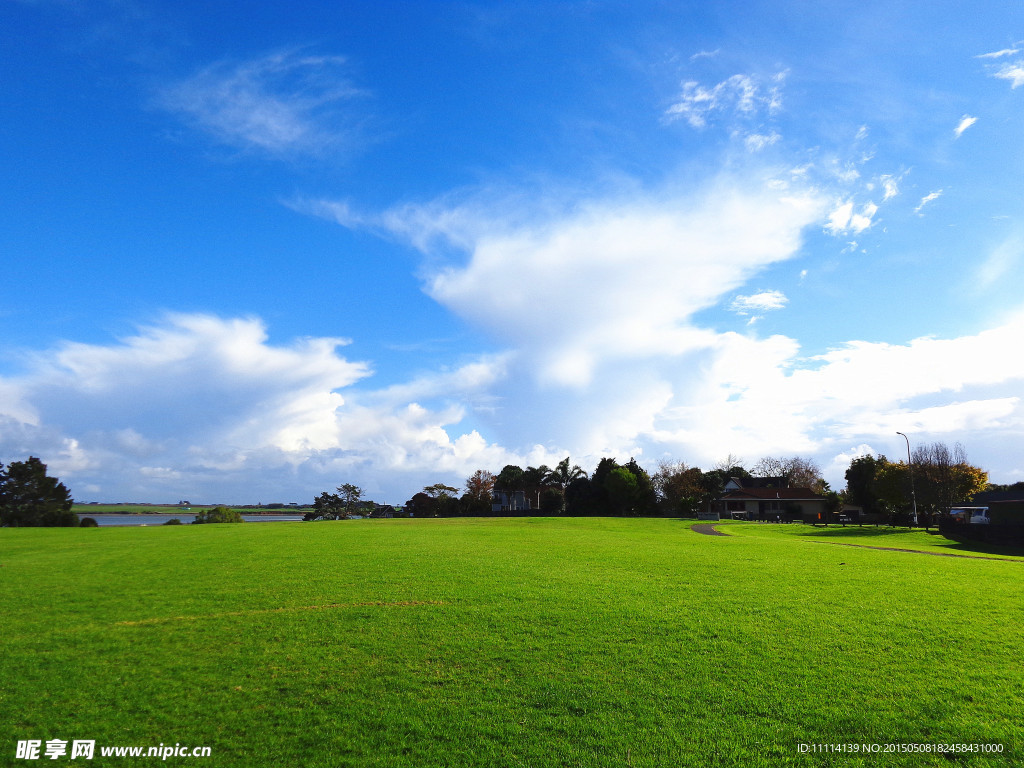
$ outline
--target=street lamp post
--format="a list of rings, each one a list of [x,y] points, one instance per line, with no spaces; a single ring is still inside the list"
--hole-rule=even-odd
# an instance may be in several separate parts
[[[904,433],[897,431],[896,434],[903,436],[905,439],[907,444],[908,460],[908,468],[910,475],[912,506],[912,521],[915,526],[918,524],[918,520],[916,504],[916,499],[913,476],[911,455],[910,448],[909,439]]]

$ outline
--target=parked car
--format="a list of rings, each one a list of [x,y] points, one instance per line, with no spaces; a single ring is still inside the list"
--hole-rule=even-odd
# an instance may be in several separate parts
[[[955,507],[951,509],[951,517],[965,523],[972,524],[990,524],[989,507]]]

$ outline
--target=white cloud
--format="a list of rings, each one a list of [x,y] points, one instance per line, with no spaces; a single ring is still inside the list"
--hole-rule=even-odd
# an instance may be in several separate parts
[[[900,179],[891,175],[883,175],[879,178],[884,190],[883,202],[885,202],[899,194],[898,183]]]
[[[407,478],[436,472],[466,476],[474,469],[520,458],[483,439],[474,429],[448,431],[463,419],[467,407],[503,373],[507,358],[493,355],[398,386],[373,391],[354,386],[372,375],[367,364],[343,359],[336,350],[347,341],[334,338],[299,339],[286,345],[270,345],[263,324],[254,319],[224,319],[203,315],[175,315],[110,345],[71,343],[31,356],[29,371],[0,379],[0,390],[16,397],[0,399],[0,460],[38,454],[74,486],[99,488],[111,498],[222,498],[222,494],[308,494],[341,481],[338,474],[359,472],[358,484],[383,487],[391,473]]]
[[[847,200],[838,204],[829,215],[825,230],[834,235],[838,235],[851,232],[856,234],[870,228],[875,214],[878,210],[878,206],[871,201],[862,206],[859,212],[855,212],[853,201]]]
[[[740,295],[734,298],[730,306],[730,310],[741,315],[747,315],[784,308],[789,299],[780,291],[773,290],[765,291],[750,295]]]
[[[1020,48],[1010,48],[979,55],[975,58],[981,58],[985,59],[990,58],[1000,58],[1011,55],[1015,55],[1020,52]]]
[[[744,143],[748,149],[755,152],[761,150],[778,142],[781,138],[780,134],[774,131],[768,134],[761,134],[755,133],[748,135],[744,138]]]
[[[943,191],[942,189],[932,192],[922,198],[918,206],[914,209],[914,213],[920,214],[925,205],[937,199],[942,195]]]
[[[684,82],[676,102],[665,111],[665,118],[670,121],[684,118],[693,128],[704,128],[715,114],[722,114],[727,117],[748,119],[761,114],[771,115],[781,109],[781,93],[779,85],[764,87],[756,76],[737,74],[713,86],[706,87],[695,81]],[[780,73],[772,79],[779,84],[783,81],[786,73]]]
[[[800,246],[802,230],[821,216],[821,201],[809,194],[781,194],[749,180],[723,180],[690,196],[598,201],[583,205],[570,215],[505,231],[505,208],[494,212],[494,230],[478,218],[486,214],[445,216],[446,221],[476,219],[469,231],[457,234],[459,241],[472,240],[469,263],[441,270],[429,281],[428,293],[444,305],[526,352],[544,380],[581,385],[587,383],[598,360],[659,353],[676,354],[693,346],[700,335],[686,323],[693,313],[713,305],[766,265],[792,257]],[[517,278],[513,284],[507,280],[511,270]]]
[[[255,149],[276,154],[315,154],[350,143],[355,122],[350,112],[352,99],[362,94],[347,80],[344,59],[336,56],[315,56],[286,51],[239,63],[217,63],[164,90],[157,101],[161,107],[177,113],[224,144],[246,149]]]
[[[994,74],[995,77],[1007,80],[1011,82],[1011,88],[1016,88],[1024,84],[1024,62],[1017,62],[1004,65]]]
[[[1015,47],[980,55],[975,58],[991,60],[992,64],[986,61],[985,66],[992,77],[1008,80],[1014,89],[1024,84],[1024,56],[1022,56],[1022,48]],[[997,61],[1012,57],[1016,57],[1014,61]]]
[[[955,138],[959,138],[966,130],[977,122],[978,118],[967,115],[964,115],[954,130],[954,134]]]

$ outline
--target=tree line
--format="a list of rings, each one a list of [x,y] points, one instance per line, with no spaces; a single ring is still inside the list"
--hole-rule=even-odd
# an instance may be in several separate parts
[[[415,517],[498,516],[525,514],[580,516],[695,516],[722,496],[730,477],[744,481],[759,478],[761,487],[805,488],[826,499],[826,508],[836,512],[845,504],[860,506],[865,513],[892,516],[908,514],[915,505],[923,524],[929,524],[957,504],[967,502],[977,493],[990,488],[986,471],[969,463],[960,443],[951,448],[940,442],[918,446],[910,463],[889,460],[883,455],[854,458],[845,474],[846,487],[837,491],[828,486],[816,461],[801,457],[763,457],[748,468],[740,458],[730,455],[708,471],[681,461],[662,461],[651,474],[633,459],[621,464],[613,458],[602,458],[591,474],[566,457],[554,467],[506,465],[498,474],[480,468],[467,478],[462,489],[439,482],[425,487],[404,504],[404,512]],[[345,483],[336,494],[321,493],[309,518],[335,519],[356,514],[370,514],[373,504],[365,501],[360,487]]]
[[[475,516],[529,514],[580,516],[693,516],[722,496],[729,478],[758,478],[781,487],[807,488],[825,497],[833,510],[850,503],[870,514],[905,515],[915,507],[923,524],[930,525],[957,504],[967,502],[981,490],[1015,489],[1023,484],[1003,486],[989,485],[987,472],[967,461],[963,445],[938,442],[919,446],[912,454],[910,462],[891,461],[883,455],[855,457],[845,473],[846,487],[836,493],[823,478],[820,468],[812,459],[764,457],[747,469],[742,460],[730,455],[709,471],[681,462],[662,461],[651,475],[633,459],[621,464],[613,458],[602,458],[591,474],[566,457],[554,467],[507,465],[497,474],[481,469],[474,472],[461,489],[441,483],[429,484],[405,503],[403,511],[416,517]],[[37,457],[0,466],[0,526],[79,526],[79,518],[72,510],[73,499],[65,484],[47,474],[47,467]],[[336,519],[374,513],[377,506],[365,499],[362,488],[347,482],[332,492],[321,493],[307,519]],[[235,522],[241,519],[226,508],[217,508],[195,522]]]

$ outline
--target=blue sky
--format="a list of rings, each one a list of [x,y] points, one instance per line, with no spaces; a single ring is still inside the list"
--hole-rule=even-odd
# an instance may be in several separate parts
[[[960,442],[997,483],[1024,479],[1024,139],[1024,9],[1016,2],[959,3],[251,2],[241,19],[236,6],[150,0],[0,0],[0,190],[0,461],[40,455],[81,500],[308,501],[321,490],[352,481],[378,501],[402,502],[429,482],[460,484],[476,469],[557,462],[567,454],[589,470],[606,454],[654,469],[664,459],[709,468],[730,453],[752,464],[765,455],[814,457],[836,488],[852,456],[904,453],[904,440]]]

